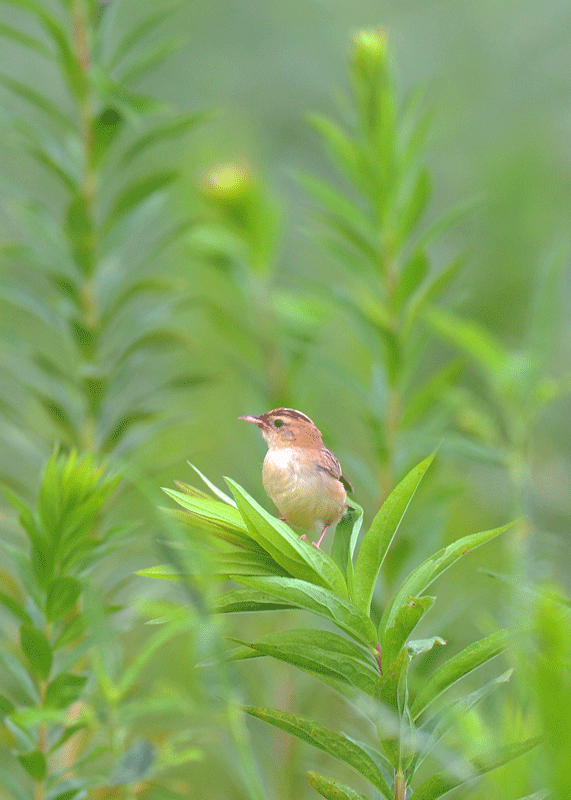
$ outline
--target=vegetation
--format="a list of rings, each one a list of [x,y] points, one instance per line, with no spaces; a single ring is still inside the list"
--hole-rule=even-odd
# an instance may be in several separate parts
[[[3,149],[12,153],[2,176],[5,239],[0,243],[0,472],[3,488],[0,584],[0,785],[6,798],[44,800],[221,797],[429,800],[447,795],[468,800],[566,800],[570,796],[571,688],[566,522],[560,509],[543,510],[546,481],[564,495],[566,429],[549,438],[548,421],[560,419],[571,388],[571,374],[555,365],[565,313],[567,250],[556,247],[536,273],[527,324],[505,346],[502,331],[470,316],[460,296],[474,258],[456,250],[472,201],[435,216],[426,142],[430,119],[417,92],[401,103],[384,30],[357,31],[350,45],[348,91],[333,114],[312,113],[307,120],[330,165],[320,164],[317,146],[297,175],[297,191],[309,209],[304,245],[293,236],[284,198],[249,161],[218,144],[214,109],[179,112],[155,89],[178,41],[169,36],[185,6],[87,0],[2,0],[0,36],[14,59],[1,74]],[[301,408],[314,418],[357,488],[350,512],[337,527],[328,553],[312,548],[269,510],[259,482],[260,445],[234,418],[282,405]],[[209,492],[179,480],[188,456]],[[226,474],[229,493],[204,476]],[[299,268],[286,267],[284,253],[302,256]],[[160,510],[161,482],[171,500]]]

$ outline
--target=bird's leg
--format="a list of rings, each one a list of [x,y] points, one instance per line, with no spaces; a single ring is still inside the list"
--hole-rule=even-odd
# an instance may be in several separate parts
[[[331,525],[325,525],[323,529],[319,539],[317,543],[311,543],[318,549],[320,549],[320,545],[323,540],[326,533],[330,526]]]

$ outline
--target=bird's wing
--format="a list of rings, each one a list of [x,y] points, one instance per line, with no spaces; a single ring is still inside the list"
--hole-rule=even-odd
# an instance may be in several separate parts
[[[344,484],[345,488],[352,493],[353,491],[353,487],[346,477],[342,474],[340,463],[334,454],[327,447],[322,447],[320,450],[320,461],[319,466]]]

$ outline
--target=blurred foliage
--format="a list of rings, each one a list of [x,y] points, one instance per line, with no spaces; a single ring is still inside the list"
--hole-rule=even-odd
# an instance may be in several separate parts
[[[139,651],[149,655],[132,691],[149,703],[166,685],[182,710],[189,696],[205,759],[180,768],[169,792],[212,796],[263,797],[260,770],[273,797],[308,797],[306,750],[243,719],[226,700],[278,706],[310,718],[334,708],[353,727],[336,697],[279,664],[228,673],[215,688],[186,665],[208,659],[219,646],[219,626],[208,617],[212,578],[199,532],[166,532],[150,511],[159,479],[170,486],[187,456],[209,475],[232,474],[259,498],[261,447],[235,419],[280,405],[299,407],[315,419],[344,465],[368,519],[412,465],[438,446],[440,455],[386,558],[371,610],[375,621],[411,569],[452,540],[452,531],[492,527],[518,515],[522,522],[472,559],[488,573],[477,578],[460,563],[441,591],[430,621],[458,651],[499,627],[531,618],[550,635],[531,650],[527,643],[513,648],[514,676],[499,708],[491,698],[465,716],[467,741],[483,752],[532,735],[557,703],[538,677],[549,646],[567,652],[555,635],[565,607],[542,597],[532,582],[555,578],[569,595],[569,300],[569,250],[557,238],[566,234],[568,174],[568,8],[561,0],[520,5],[411,3],[380,8],[371,2],[253,6],[219,0],[200,6],[174,0],[159,7],[150,0],[2,0],[0,28],[0,161],[0,476],[18,503],[31,510],[54,443],[79,450],[81,465],[104,457],[127,477],[104,511],[104,530],[145,517],[145,535],[119,537],[122,558],[101,559],[82,597],[97,623],[88,647],[104,713],[117,720],[130,697],[117,688]],[[155,648],[138,614],[106,615],[100,598],[119,592],[125,608],[138,604],[142,584],[153,600],[146,614],[162,620],[164,608],[153,582],[129,580],[133,572],[157,561],[157,547],[178,573],[192,576],[204,558],[202,581],[184,583],[190,621],[184,632]],[[566,791],[558,754],[567,741],[565,729],[542,748],[463,790],[465,798],[539,798],[543,786]],[[144,769],[151,751],[120,722],[112,748],[118,783],[134,763]],[[46,620],[28,608],[17,577],[5,570],[9,651],[22,646],[9,606],[22,607],[40,633]],[[31,545],[8,508],[1,513],[2,538],[22,553]],[[226,624],[238,639],[256,641],[268,631],[257,616]],[[414,691],[444,656],[437,648],[415,660]],[[348,92],[328,100],[343,80],[343,54],[353,30]],[[159,797],[165,786],[124,784],[125,796]],[[30,746],[18,768],[40,777],[43,765]],[[329,761],[314,761],[313,786],[323,789]],[[150,722],[144,733],[160,751],[162,734]],[[552,666],[565,683],[569,658],[563,654]],[[180,605],[179,583],[170,583],[162,592]],[[479,203],[453,203],[483,193]],[[338,764],[339,781],[351,779]]]

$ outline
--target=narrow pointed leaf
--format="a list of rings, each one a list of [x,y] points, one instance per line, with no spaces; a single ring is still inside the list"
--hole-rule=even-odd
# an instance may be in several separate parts
[[[410,770],[415,771],[438,743],[462,718],[500,686],[508,682],[514,670],[510,669],[488,683],[458,700],[450,707],[446,706],[423,724],[420,730],[423,735],[423,745],[416,755]]]
[[[335,123],[326,117],[318,114],[311,114],[308,118],[309,123],[321,136],[325,142],[332,161],[344,171],[351,181],[362,187],[364,181],[362,157],[355,143],[348,134]]]
[[[513,643],[514,635],[508,630],[500,629],[489,636],[471,644],[463,650],[436,669],[422,685],[411,707],[411,711],[414,721],[443,692],[467,674],[507,649]]]
[[[58,709],[64,709],[76,701],[81,695],[87,681],[87,676],[83,676],[67,673],[62,673],[55,678],[47,687],[44,703],[47,706]]]
[[[389,665],[396,658],[406,643],[413,630],[425,614],[433,605],[435,598],[431,597],[414,598],[410,596],[409,602],[401,607],[394,620],[392,625],[385,630],[382,636],[382,657]]]
[[[353,500],[351,498],[349,510],[337,525],[330,551],[330,556],[340,568],[346,579],[349,590],[351,592],[354,571],[353,564],[353,556],[362,524],[363,520],[363,508]]]
[[[141,136],[129,146],[121,156],[122,163],[126,165],[150,147],[158,143],[166,140],[170,138],[181,136],[207,118],[208,114],[205,112],[197,112],[199,113],[190,114],[168,121],[160,125],[155,126],[150,132]]]
[[[244,587],[224,593],[215,598],[213,605],[213,610],[218,613],[236,613],[279,610],[296,607],[294,603],[279,600],[267,592],[261,590],[248,587]]]
[[[236,508],[237,508],[236,503],[233,498],[228,495],[216,486],[193,464],[189,461],[186,461],[189,465],[199,476],[204,482],[211,490],[212,492],[224,502]]]
[[[0,84],[11,90],[15,94],[37,108],[71,133],[76,133],[76,129],[74,123],[54,105],[41,94],[32,89],[27,85],[12,78],[6,75],[0,74]]]
[[[471,764],[477,776],[479,776],[498,768],[529,752],[541,743],[541,737],[534,737],[524,741],[511,744],[497,749],[473,760]],[[443,773],[439,773],[428,779],[414,791],[414,800],[436,800],[455,788],[466,784],[474,779],[466,780],[454,778]]]
[[[248,549],[262,549],[248,534],[247,528],[240,513],[233,503],[220,502],[212,498],[191,497],[187,494],[166,488],[162,488],[164,492],[193,516],[205,518],[226,526],[240,535],[245,547],[249,542]]]
[[[20,638],[22,650],[28,661],[34,673],[44,680],[47,679],[50,672],[53,658],[51,649],[45,634],[30,625],[24,624],[20,630]]]
[[[248,646],[257,652],[294,665],[318,677],[333,678],[357,689],[372,697],[376,697],[380,677],[375,659],[370,650],[361,647],[343,637],[328,631],[299,629],[268,634]]]
[[[310,784],[320,795],[328,800],[369,800],[365,796],[345,784],[314,771],[308,772],[308,780]],[[390,795],[383,794],[384,797],[390,800]]]
[[[226,478],[252,538],[271,555],[273,559],[285,569],[292,576],[325,587],[342,596],[347,597],[347,587],[339,568],[329,556],[301,539],[287,524],[277,519],[264,510],[244,489],[230,479]]]
[[[400,608],[408,603],[410,597],[420,597],[431,583],[454,563],[464,555],[496,537],[511,526],[506,525],[499,528],[474,534],[463,538],[440,550],[414,570],[405,580],[395,594],[392,601],[386,607],[381,620],[380,627],[381,632],[392,625]]]
[[[409,196],[404,206],[400,211],[395,240],[397,249],[402,242],[413,230],[426,208],[431,192],[430,180],[427,169],[421,169],[418,174]]]
[[[0,36],[10,39],[40,54],[49,58],[52,56],[51,51],[39,40],[17,29],[5,24],[0,23]]]
[[[122,217],[131,212],[148,198],[170,186],[178,176],[177,172],[172,171],[170,172],[164,172],[149,176],[127,186],[116,198],[114,203],[107,213],[103,226],[103,230],[106,235],[111,228],[115,226]]]
[[[67,614],[75,605],[81,592],[82,587],[78,580],[69,576],[63,576],[55,579],[48,588],[46,602],[46,615],[48,620],[53,621],[59,619]]]
[[[148,72],[166,60],[170,54],[177,50],[185,43],[186,37],[181,36],[174,37],[149,48],[144,52],[137,55],[134,61],[125,69],[120,71],[120,79],[122,83],[129,85],[139,80]]]
[[[22,692],[31,700],[33,704],[40,702],[39,693],[29,673],[18,659],[12,653],[0,651],[0,662],[12,677]]]
[[[305,581],[291,578],[271,577],[267,578],[241,577],[239,581],[247,586],[264,592],[282,602],[311,611],[331,621],[352,638],[373,649],[377,642],[377,634],[373,622],[348,600],[335,594],[329,590]]]
[[[424,316],[437,333],[469,355],[472,359],[486,370],[495,375],[500,373],[505,369],[508,359],[508,354],[499,342],[495,339],[490,331],[473,321],[463,319],[452,313],[439,308],[431,308],[426,310]]]
[[[161,22],[168,18],[169,14],[169,9],[163,6],[160,10],[150,15],[133,28],[120,40],[110,61],[110,66],[115,67],[125,55],[131,52],[134,46],[139,44],[142,39],[151,31],[155,34],[157,28]]]
[[[353,595],[356,605],[367,614],[369,613],[374,587],[384,560],[406,510],[421,480],[432,461],[434,456],[430,456],[413,469],[398,485],[391,493],[374,519],[361,544],[356,560],[353,588]]]
[[[372,759],[366,752],[350,739],[334,732],[316,722],[305,718],[275,709],[247,706],[243,709],[250,715],[267,722],[287,732],[329,754],[341,761],[351,766],[381,792],[385,797],[390,798],[390,791],[378,767]]]
[[[429,263],[427,255],[422,251],[416,251],[406,263],[403,268],[398,280],[397,286],[392,298],[392,306],[397,313],[401,310],[403,306],[424,280],[428,274],[429,270]]]
[[[18,760],[26,772],[31,776],[34,781],[39,782],[43,781],[46,774],[46,759],[44,754],[41,751],[37,750],[29,753],[18,755]]]
[[[32,621],[29,615],[21,604],[15,599],[3,592],[0,592],[0,605],[2,605],[23,622],[28,624],[32,624]]]
[[[456,359],[441,369],[426,382],[419,390],[406,400],[401,423],[402,428],[409,428],[417,423],[426,413],[435,408],[445,395],[448,389],[456,380],[463,365],[462,360]]]

